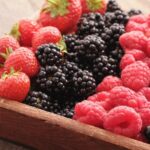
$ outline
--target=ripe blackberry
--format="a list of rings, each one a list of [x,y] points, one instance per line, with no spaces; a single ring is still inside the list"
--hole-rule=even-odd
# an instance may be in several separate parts
[[[117,10],[121,10],[121,9],[116,1],[117,0],[109,0],[107,6],[107,12],[113,12]]]
[[[67,34],[69,35],[64,35],[64,40],[66,44],[67,48],[67,52],[72,53],[70,52],[75,52],[74,48],[78,39],[79,39],[78,35],[74,34]]]
[[[85,59],[89,61],[90,61],[96,58],[100,55],[104,54],[105,52],[106,47],[105,43],[101,38],[101,37],[94,35],[90,35],[86,37],[82,40],[78,41],[78,45],[75,46],[75,49],[78,55],[81,59]]]
[[[84,37],[88,35],[96,34],[99,35],[103,30],[105,26],[104,20],[102,15],[99,13],[87,13],[89,14],[84,14],[81,18],[78,24],[77,34],[82,37]]]
[[[61,69],[64,74],[65,74],[67,79],[70,80],[71,80],[74,74],[74,73],[78,72],[79,68],[78,68],[77,64],[76,64],[72,62],[67,61],[62,64],[64,65],[61,65],[60,69]]]
[[[107,26],[108,27],[115,23],[126,25],[127,22],[129,18],[127,14],[124,12],[120,10],[117,10],[113,12],[109,12],[105,13],[104,18],[106,27]]]
[[[119,43],[119,38],[124,32],[125,34],[125,29],[124,25],[116,23],[112,24],[109,28],[105,28],[103,33],[101,34],[101,38],[105,41],[107,46],[107,50],[110,51],[111,49],[115,49],[117,45],[118,47]]]
[[[64,54],[64,58],[68,61],[73,62],[77,64],[79,63],[79,58],[77,52],[74,52],[70,53],[66,53]]]
[[[97,84],[98,84],[102,81],[105,76],[110,75],[117,75],[117,71],[118,67],[117,68],[118,64],[117,66],[117,61],[114,59],[105,55],[101,55],[101,56],[94,60],[93,63],[93,74],[96,80]]]
[[[40,88],[48,93],[51,93],[55,95],[56,96],[61,96],[61,93],[63,96],[63,94],[68,91],[66,91],[66,87],[68,84],[68,80],[66,79],[66,75],[62,72],[63,71],[57,68],[59,67],[53,66],[45,66],[47,67],[42,67],[38,75],[37,74],[37,79],[36,81]]]
[[[150,142],[150,126],[147,126],[144,131],[144,135],[146,139]]]
[[[129,11],[128,12],[129,17],[131,17],[135,15],[143,14],[141,10],[132,9]]]
[[[40,91],[31,91],[28,95],[24,102],[24,103],[34,107],[36,107],[40,109],[48,111],[51,104],[50,103],[50,99],[48,95]]]
[[[62,52],[61,54],[60,50],[56,45],[52,44],[45,44],[41,46],[40,46],[36,52],[36,56],[42,66],[51,65],[60,65],[62,63],[63,59]]]
[[[72,88],[73,92],[75,95],[76,96],[82,98],[87,98],[90,94],[94,93],[96,86],[95,79],[94,79],[92,74],[90,72],[86,71],[79,70],[78,72],[74,74],[72,81]]]

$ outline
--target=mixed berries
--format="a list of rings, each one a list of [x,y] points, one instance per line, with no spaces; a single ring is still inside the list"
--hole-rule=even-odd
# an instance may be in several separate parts
[[[128,13],[122,10],[115,0],[89,0],[46,0],[42,8],[37,20],[24,19],[15,24],[10,33],[0,38],[0,97],[7,99],[16,101],[50,112],[88,124],[111,131],[115,133],[146,142],[150,142],[150,50],[150,15],[145,15],[139,10],[132,9]]]

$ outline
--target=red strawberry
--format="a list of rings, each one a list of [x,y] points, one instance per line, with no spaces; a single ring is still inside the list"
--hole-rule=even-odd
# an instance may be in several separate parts
[[[32,46],[32,42],[33,34],[41,27],[36,21],[27,19],[22,19],[24,20],[20,20],[19,23],[15,24],[11,31],[11,35],[15,37],[20,43],[23,46],[29,47]]]
[[[55,43],[59,42],[62,38],[60,31],[56,28],[54,27],[50,26],[48,27],[44,27],[38,30],[34,35],[32,41],[32,46],[34,51],[36,51],[39,46],[43,44],[54,43]]]
[[[11,69],[9,68],[13,67],[15,70],[24,72],[25,73],[29,76],[32,77],[36,75],[38,73],[39,69],[39,64],[36,58],[34,53],[29,49],[27,48],[21,47],[15,51],[9,55],[9,56],[6,61],[4,66],[7,71]]]
[[[66,33],[76,26],[80,18],[82,11],[81,3],[80,0],[47,0],[39,17],[38,22],[42,24],[44,26],[54,26],[58,28],[61,32]]]
[[[15,50],[20,47],[19,44],[16,39],[15,40],[12,36],[6,35],[7,36],[2,36],[4,37],[0,38],[0,54],[1,54],[3,54],[1,53],[6,54],[6,51],[11,48],[11,49]],[[2,58],[2,55],[0,55],[0,63],[4,63],[5,60],[3,56]]]
[[[30,88],[30,81],[29,77],[25,74],[21,72],[14,72],[14,70],[12,71],[8,74],[3,74],[3,75],[0,79],[0,97],[8,99],[17,101],[22,102],[24,100],[28,93]]]
[[[107,6],[106,0],[81,0],[82,8],[83,13],[96,12],[100,12],[98,13],[104,14],[106,12]]]
[[[0,78],[1,76],[2,75],[4,71],[4,67],[0,67]]]

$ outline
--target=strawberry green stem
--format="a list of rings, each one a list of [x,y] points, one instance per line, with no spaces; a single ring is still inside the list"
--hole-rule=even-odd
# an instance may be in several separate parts
[[[94,11],[95,11],[101,8],[102,6],[102,0],[87,0],[87,5],[89,9],[89,10]]]

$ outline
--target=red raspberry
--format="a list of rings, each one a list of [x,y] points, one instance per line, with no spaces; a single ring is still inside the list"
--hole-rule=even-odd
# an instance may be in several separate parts
[[[128,50],[127,49],[126,54],[131,54],[135,59],[136,60],[141,60],[145,58],[146,56],[144,52],[140,50],[134,49],[132,50]]]
[[[147,22],[147,16],[143,15],[135,15],[134,17],[133,15],[130,19],[130,21],[136,22],[137,23],[142,24]]]
[[[129,137],[134,137],[138,134],[140,133],[142,126],[142,121],[140,115],[132,108],[125,106],[118,106],[110,111],[104,118],[104,128],[115,133],[123,135]]]
[[[121,76],[121,77],[123,84],[124,85],[136,91],[140,90],[141,88],[149,86],[150,82],[150,70],[148,66],[144,63],[140,61],[138,61],[134,63],[129,65],[122,71]]]
[[[107,100],[109,97],[109,93],[104,91],[105,92],[100,92],[91,96],[87,98],[87,100],[95,102],[99,102]]]
[[[143,88],[138,92],[144,95],[149,102],[150,100],[150,88],[149,87],[145,87]]]
[[[75,107],[74,119],[79,121],[85,123],[99,127],[102,127],[103,125],[103,119],[106,114],[106,112],[102,106],[97,102],[87,101],[82,101],[84,102],[77,103]]]
[[[150,108],[145,108],[138,110],[138,111],[142,119],[143,124],[142,128],[144,129],[146,127],[150,125]]]
[[[147,46],[146,51],[147,54],[150,58],[150,37],[147,42]]]
[[[150,68],[150,58],[149,57],[145,57],[142,61],[141,59],[142,62],[146,63],[149,68]]]
[[[136,61],[134,57],[132,56],[134,55],[129,54],[125,54],[122,58],[120,63],[120,67],[122,70],[127,66],[135,62]]]
[[[126,26],[126,32],[137,31],[142,31],[144,34],[145,30],[145,29],[147,25],[146,23],[142,24],[137,23],[133,21],[129,21]]]
[[[4,72],[4,70],[5,72],[4,67],[0,67],[0,78],[1,76]]]
[[[121,86],[120,86],[113,88],[110,92],[110,97],[111,101],[113,104],[113,106],[118,106],[123,105],[135,108],[140,108],[144,106],[145,106],[145,104],[147,101],[145,97],[141,95],[137,95],[134,91],[128,88]]]
[[[101,83],[97,86],[96,91],[97,92],[105,91],[109,91],[113,88],[117,86],[121,86],[122,85],[122,81],[117,77],[112,76],[108,76],[106,77],[105,77]]]
[[[125,49],[137,49],[145,51],[146,49],[147,43],[147,39],[143,32],[139,31],[133,31],[126,33],[120,36],[119,43],[120,41],[121,46]]]
[[[111,100],[109,98],[104,101],[102,101],[99,103],[106,111],[110,111],[113,107],[114,109],[114,107]]]

